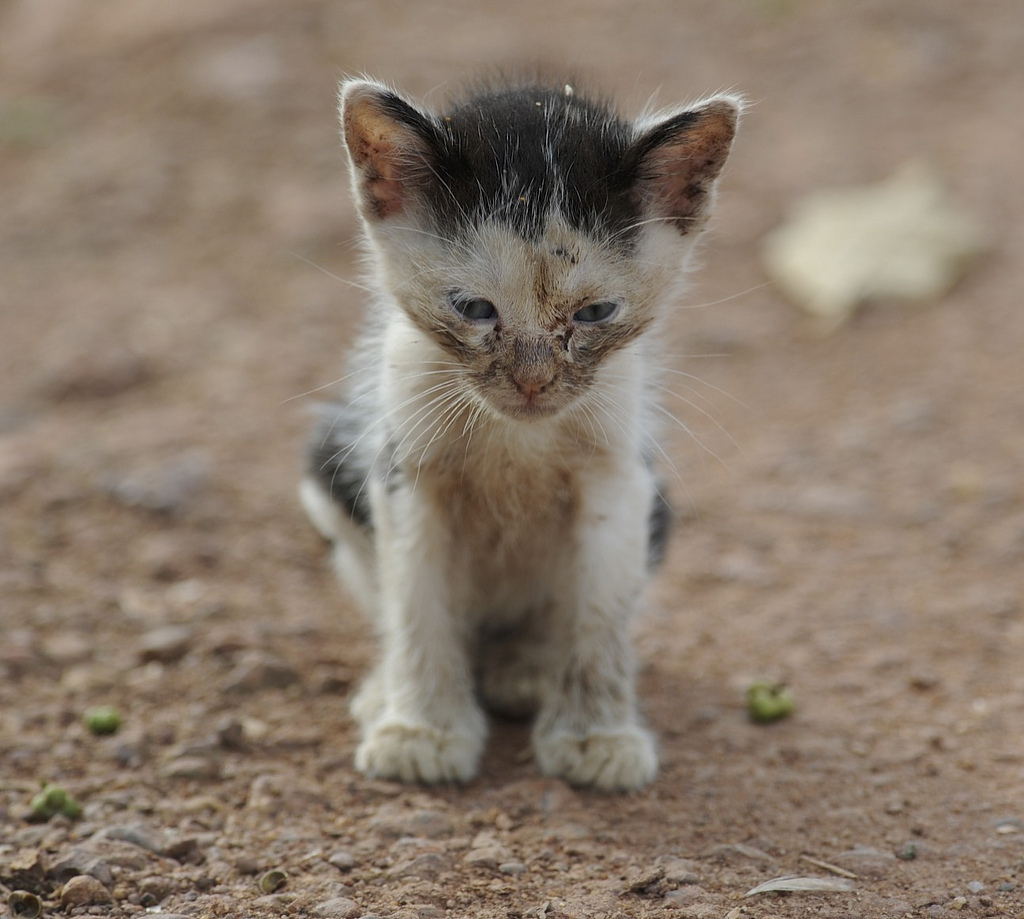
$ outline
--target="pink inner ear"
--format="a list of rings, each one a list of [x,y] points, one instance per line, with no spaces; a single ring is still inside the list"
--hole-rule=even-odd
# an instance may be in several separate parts
[[[354,93],[346,102],[344,112],[344,138],[356,171],[359,200],[366,217],[375,220],[383,220],[403,212],[409,204],[411,174],[414,168],[413,155],[421,143],[412,136],[409,128],[396,121],[381,109],[374,93]]]
[[[681,232],[688,232],[706,215],[713,186],[726,160],[735,131],[735,111],[721,106],[710,106],[701,115],[700,119],[682,130],[680,134],[648,153],[645,171],[649,177],[646,182],[654,211],[673,222]]]
[[[369,158],[362,170],[362,193],[366,207],[372,216],[380,221],[403,212],[405,193],[395,164],[388,155],[378,151],[378,156]],[[392,156],[394,151],[388,151]]]

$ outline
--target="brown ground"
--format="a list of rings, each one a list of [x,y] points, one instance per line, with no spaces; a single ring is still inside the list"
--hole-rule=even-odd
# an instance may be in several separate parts
[[[309,0],[6,0],[0,6],[0,882],[43,892],[47,914],[94,906],[99,915],[279,916],[488,917],[1024,916],[1024,479],[1024,267],[1024,22],[1019,1],[867,3],[569,0],[432,4]],[[428,96],[489,64],[570,60],[635,111],[656,87],[665,103],[730,86],[753,98],[692,302],[718,305],[679,313],[676,366],[704,379],[669,404],[708,448],[672,438],[683,521],[638,633],[646,713],[662,739],[662,773],[646,792],[604,797],[537,777],[523,726],[496,725],[480,777],[464,788],[401,788],[355,775],[346,696],[372,653],[371,633],[342,599],[295,498],[310,390],[338,377],[361,304],[353,276],[355,226],[333,114],[336,77],[365,70]],[[800,193],[823,185],[878,180],[915,156],[930,159],[993,234],[994,251],[948,298],[918,311],[872,308],[824,341],[767,285],[757,259],[758,241]],[[746,721],[742,689],[759,674],[789,681],[799,702],[794,718],[767,728]],[[835,877],[805,855],[856,873],[855,891],[742,896],[780,873]],[[62,783],[85,805],[82,820],[25,821],[26,804],[41,778]],[[84,708],[116,703],[126,723],[115,737],[93,738],[80,723]],[[288,871],[287,885],[268,897],[254,882],[269,867]],[[97,887],[59,883],[83,871],[100,879]]]

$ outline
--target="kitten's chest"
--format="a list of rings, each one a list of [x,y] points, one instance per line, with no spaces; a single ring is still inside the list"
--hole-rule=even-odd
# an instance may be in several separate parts
[[[541,459],[525,462],[519,457],[504,455],[471,458],[463,467],[453,464],[440,478],[439,484],[455,534],[474,541],[486,552],[524,551],[527,547],[546,540],[561,538],[572,529],[580,499],[578,474],[570,467]]]
[[[446,519],[454,563],[472,580],[495,588],[503,584],[521,590],[527,584],[542,581],[571,551],[583,496],[579,471],[545,452],[501,449],[494,444],[480,444],[478,449],[435,469],[434,485],[438,508]]]

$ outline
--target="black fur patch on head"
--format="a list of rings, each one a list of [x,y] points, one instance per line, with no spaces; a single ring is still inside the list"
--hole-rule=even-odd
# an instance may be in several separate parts
[[[628,248],[637,235],[634,227],[642,214],[633,189],[637,160],[626,155],[634,138],[632,127],[606,106],[560,90],[531,86],[486,90],[437,118],[432,125],[411,124],[432,147],[436,180],[430,186],[429,209],[441,233],[453,234],[492,217],[500,220],[527,240],[538,240],[551,213],[557,209],[573,229],[616,241]]]

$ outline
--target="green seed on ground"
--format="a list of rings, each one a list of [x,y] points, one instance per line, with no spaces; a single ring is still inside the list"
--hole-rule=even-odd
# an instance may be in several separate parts
[[[45,821],[58,814],[74,819],[81,817],[81,807],[75,800],[63,787],[53,784],[44,784],[42,790],[33,797],[30,806],[32,814],[36,819]]]
[[[275,892],[286,884],[288,876],[284,871],[276,869],[265,872],[259,879],[258,884],[261,891],[266,894],[270,894]]]
[[[754,722],[767,723],[783,719],[792,713],[795,703],[792,693],[784,684],[779,684],[766,681],[757,681],[750,686],[747,691],[747,707],[749,716]]]
[[[96,735],[107,735],[115,733],[121,727],[121,715],[116,707],[109,705],[104,705],[87,709],[84,716],[84,721],[89,730]]]

